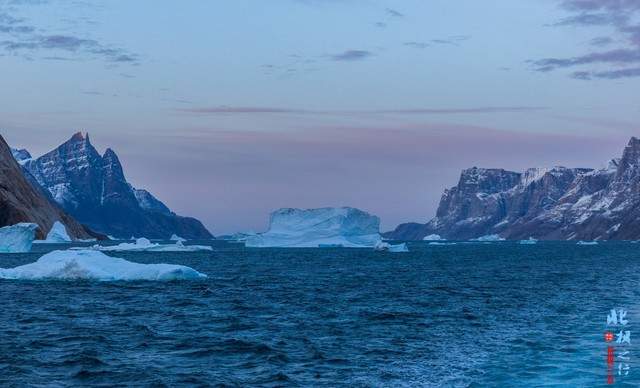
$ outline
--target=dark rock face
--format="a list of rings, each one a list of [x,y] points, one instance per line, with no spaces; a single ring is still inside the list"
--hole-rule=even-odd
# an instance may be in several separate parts
[[[193,218],[179,216],[173,213],[160,201],[145,190],[137,190],[126,181],[122,166],[115,152],[108,148],[102,157],[90,142],[88,134],[76,133],[72,138],[54,150],[36,159],[28,159],[22,162],[23,166],[34,178],[38,185],[45,189],[58,204],[77,219],[97,232],[124,238],[131,236],[153,238],[169,238],[173,233],[191,239],[207,239],[213,237],[200,222]]]
[[[33,186],[26,178],[20,166],[14,158],[12,151],[0,135],[0,227],[11,225],[21,222],[31,222],[40,225],[36,233],[37,238],[45,238],[55,221],[61,221],[65,226],[69,235],[73,238],[80,239],[86,239],[91,237],[82,225],[68,215]]]
[[[458,185],[444,192],[435,218],[425,224],[402,224],[395,230],[384,235],[388,238],[418,240],[429,234],[438,234],[447,239],[468,239],[496,233],[507,239],[525,239],[531,237],[539,239],[582,239],[586,240],[605,239],[640,239],[640,140],[632,138],[624,150],[622,158],[612,160],[606,168],[597,170],[591,169],[555,167],[550,169],[529,169],[523,173],[511,172],[499,169],[489,169],[471,168],[462,172]]]

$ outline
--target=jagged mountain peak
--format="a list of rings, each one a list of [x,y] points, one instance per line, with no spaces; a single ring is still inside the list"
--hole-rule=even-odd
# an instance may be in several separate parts
[[[72,136],[69,141],[76,142],[85,142],[89,143],[90,141],[89,137],[89,133],[87,132],[84,133],[80,131],[77,132],[72,135]]]
[[[161,202],[146,191],[136,191],[126,180],[122,165],[116,153],[109,147],[101,156],[89,141],[89,135],[79,132],[54,150],[34,160],[30,160],[24,166],[42,188],[50,193],[52,198],[72,215],[95,230],[117,236],[143,236],[151,238],[165,238],[174,234],[190,238],[210,238],[211,235],[198,220],[174,214]]]

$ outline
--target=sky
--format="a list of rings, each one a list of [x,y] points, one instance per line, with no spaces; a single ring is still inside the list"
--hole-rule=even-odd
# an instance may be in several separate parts
[[[25,147],[38,157],[68,139],[75,131],[86,131],[100,152],[111,146],[122,160],[127,178],[135,187],[148,189],[178,214],[199,217],[214,234],[266,229],[270,212],[281,207],[355,206],[381,217],[383,231],[407,221],[425,222],[433,217],[443,190],[456,184],[462,169],[474,166],[523,170],[529,167],[601,167],[611,158],[619,156],[630,136],[640,136],[640,0],[269,0],[199,1],[139,0],[84,1],[63,0],[0,0],[0,133],[14,147]]]

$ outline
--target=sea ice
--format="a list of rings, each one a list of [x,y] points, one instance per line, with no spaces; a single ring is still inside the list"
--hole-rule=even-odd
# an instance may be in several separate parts
[[[38,225],[33,223],[20,223],[13,225],[0,228],[0,253],[20,253],[29,252],[31,249],[33,241],[35,237],[35,231],[38,227]]]
[[[297,209],[286,208],[271,213],[269,229],[267,232],[246,237],[246,247],[302,247],[337,246],[348,248],[373,248],[381,239],[379,232],[379,218],[358,209],[347,207],[339,208]]]
[[[423,241],[440,241],[445,240],[440,235],[436,234],[430,234],[432,235],[425,236],[423,239]]]
[[[519,241],[519,244],[524,245],[530,245],[537,244],[538,240],[532,237],[528,238],[530,239],[524,240]]]
[[[176,234],[174,234],[170,237],[170,241],[178,241],[183,242],[187,241],[187,240],[181,237]]]
[[[598,245],[598,242],[596,241],[579,241],[578,240],[577,245]]]
[[[63,279],[67,280],[80,279],[106,281],[131,280],[181,280],[207,278],[207,276],[198,272],[188,266],[164,264],[142,264],[130,262],[124,259],[107,256],[103,253],[89,250],[68,250],[64,251],[53,251],[39,258],[36,262],[9,269],[0,269],[0,279],[38,280],[43,279]]]
[[[384,251],[394,253],[400,253],[409,252],[409,250],[406,243],[396,244],[397,245],[388,244],[390,243],[380,241],[374,246],[374,250],[379,251]]]
[[[491,234],[493,235],[487,235],[479,237],[480,238],[472,239],[471,241],[485,242],[489,242],[504,241],[505,239],[496,234]]]
[[[111,246],[104,246],[97,244],[88,248],[93,250],[104,251],[138,251],[161,252],[182,252],[207,251],[211,251],[213,247],[198,245],[185,245],[180,241],[178,241],[174,244],[163,244],[153,243],[149,240],[145,238],[139,238],[133,243],[123,243]],[[87,248],[77,248],[80,249],[87,249]]]

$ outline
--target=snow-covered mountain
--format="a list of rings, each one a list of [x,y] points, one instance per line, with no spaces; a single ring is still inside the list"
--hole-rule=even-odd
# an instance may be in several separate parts
[[[146,190],[138,190],[126,181],[121,163],[113,150],[108,149],[101,156],[90,142],[89,136],[78,132],[67,141],[52,151],[38,158],[31,158],[25,150],[13,152],[23,167],[45,191],[49,193],[55,202],[81,222],[98,232],[121,237],[140,236],[151,238],[167,238],[174,233],[192,239],[213,237],[197,219],[175,215],[165,205]]]
[[[444,191],[435,218],[425,224],[412,223],[399,225],[394,231],[384,234],[388,238],[419,240],[430,234],[437,234],[449,239],[469,239],[486,235],[497,234],[508,239],[525,239],[531,237],[538,239],[578,239],[585,240],[608,239],[640,239],[640,140],[634,137],[628,143],[621,158],[611,160],[605,168],[597,169],[555,167],[547,169],[529,169],[522,173],[496,169],[471,168],[463,171],[456,186]]]
[[[67,214],[43,194],[42,190],[36,189],[33,185],[35,181],[30,181],[14,158],[15,153],[9,147],[0,135],[0,227],[9,226],[21,223],[31,223],[38,224],[38,229],[34,232],[38,238],[44,238],[56,222],[61,222],[66,228],[72,238],[84,239],[91,237],[87,230],[74,219]],[[4,240],[3,244],[8,243]]]

